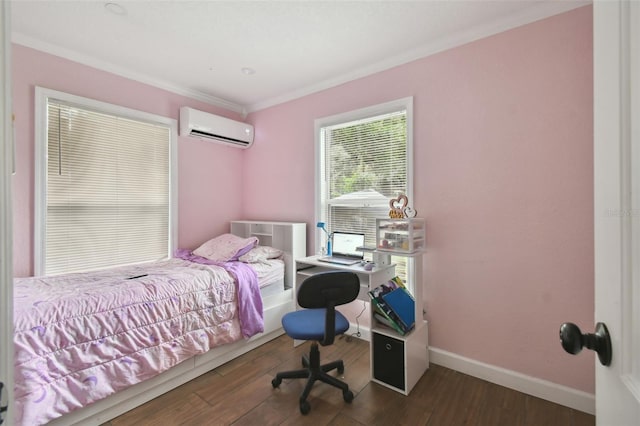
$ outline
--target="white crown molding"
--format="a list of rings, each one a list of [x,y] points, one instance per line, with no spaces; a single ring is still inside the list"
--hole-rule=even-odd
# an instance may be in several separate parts
[[[126,78],[183,96],[187,97],[242,114],[246,114],[245,108],[241,105],[223,99],[186,88],[145,75],[128,70],[108,62],[39,40],[33,38],[20,33],[13,32],[11,42],[60,57]]]
[[[471,28],[465,31],[453,34],[435,42],[356,70],[338,77],[322,81],[307,87],[260,102],[248,106],[246,111],[250,113],[296,99],[383,71],[453,48],[521,26],[584,6],[593,3],[589,0],[579,0],[575,1],[562,1],[550,3],[541,3],[535,7],[515,15],[483,25]]]
[[[16,32],[12,33],[12,42],[86,65],[184,96],[239,113],[244,117],[250,113],[296,99],[383,71],[474,41],[580,7],[591,4],[592,0],[577,0],[575,1],[558,1],[541,3],[525,11],[491,23],[471,28],[465,31],[453,34],[440,40],[371,65],[357,69],[337,77],[318,82],[310,86],[246,106],[180,86],[129,70],[108,62],[39,40]]]

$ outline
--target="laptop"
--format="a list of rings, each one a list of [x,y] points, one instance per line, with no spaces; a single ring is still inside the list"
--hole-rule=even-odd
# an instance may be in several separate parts
[[[338,232],[334,232],[332,240],[332,252],[331,256],[327,256],[317,259],[324,262],[342,265],[353,265],[363,260],[364,253],[362,251],[358,251],[357,248],[364,246],[365,235],[360,233]]]

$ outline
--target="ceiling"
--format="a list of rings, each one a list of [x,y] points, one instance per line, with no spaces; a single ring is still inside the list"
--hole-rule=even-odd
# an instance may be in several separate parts
[[[110,0],[117,4],[106,7],[107,1],[83,0],[70,1],[54,0],[46,1],[14,0],[11,4],[12,41],[242,113],[254,111],[383,70],[477,39],[584,5],[591,1],[488,0],[358,1],[168,1]]]

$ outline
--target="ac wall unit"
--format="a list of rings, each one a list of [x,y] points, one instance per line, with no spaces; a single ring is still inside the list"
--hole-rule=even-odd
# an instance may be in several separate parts
[[[207,139],[241,148],[247,148],[252,145],[254,137],[254,129],[252,125],[236,121],[209,113],[197,110],[187,107],[180,107],[180,136],[190,136]]]

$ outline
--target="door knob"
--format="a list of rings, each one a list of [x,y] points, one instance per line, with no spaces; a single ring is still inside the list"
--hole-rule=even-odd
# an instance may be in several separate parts
[[[609,366],[611,363],[612,353],[610,336],[604,323],[596,323],[596,329],[594,334],[583,334],[578,326],[572,323],[565,323],[561,325],[559,334],[562,346],[567,352],[574,355],[579,353],[583,347],[597,352],[599,360],[602,365]]]

